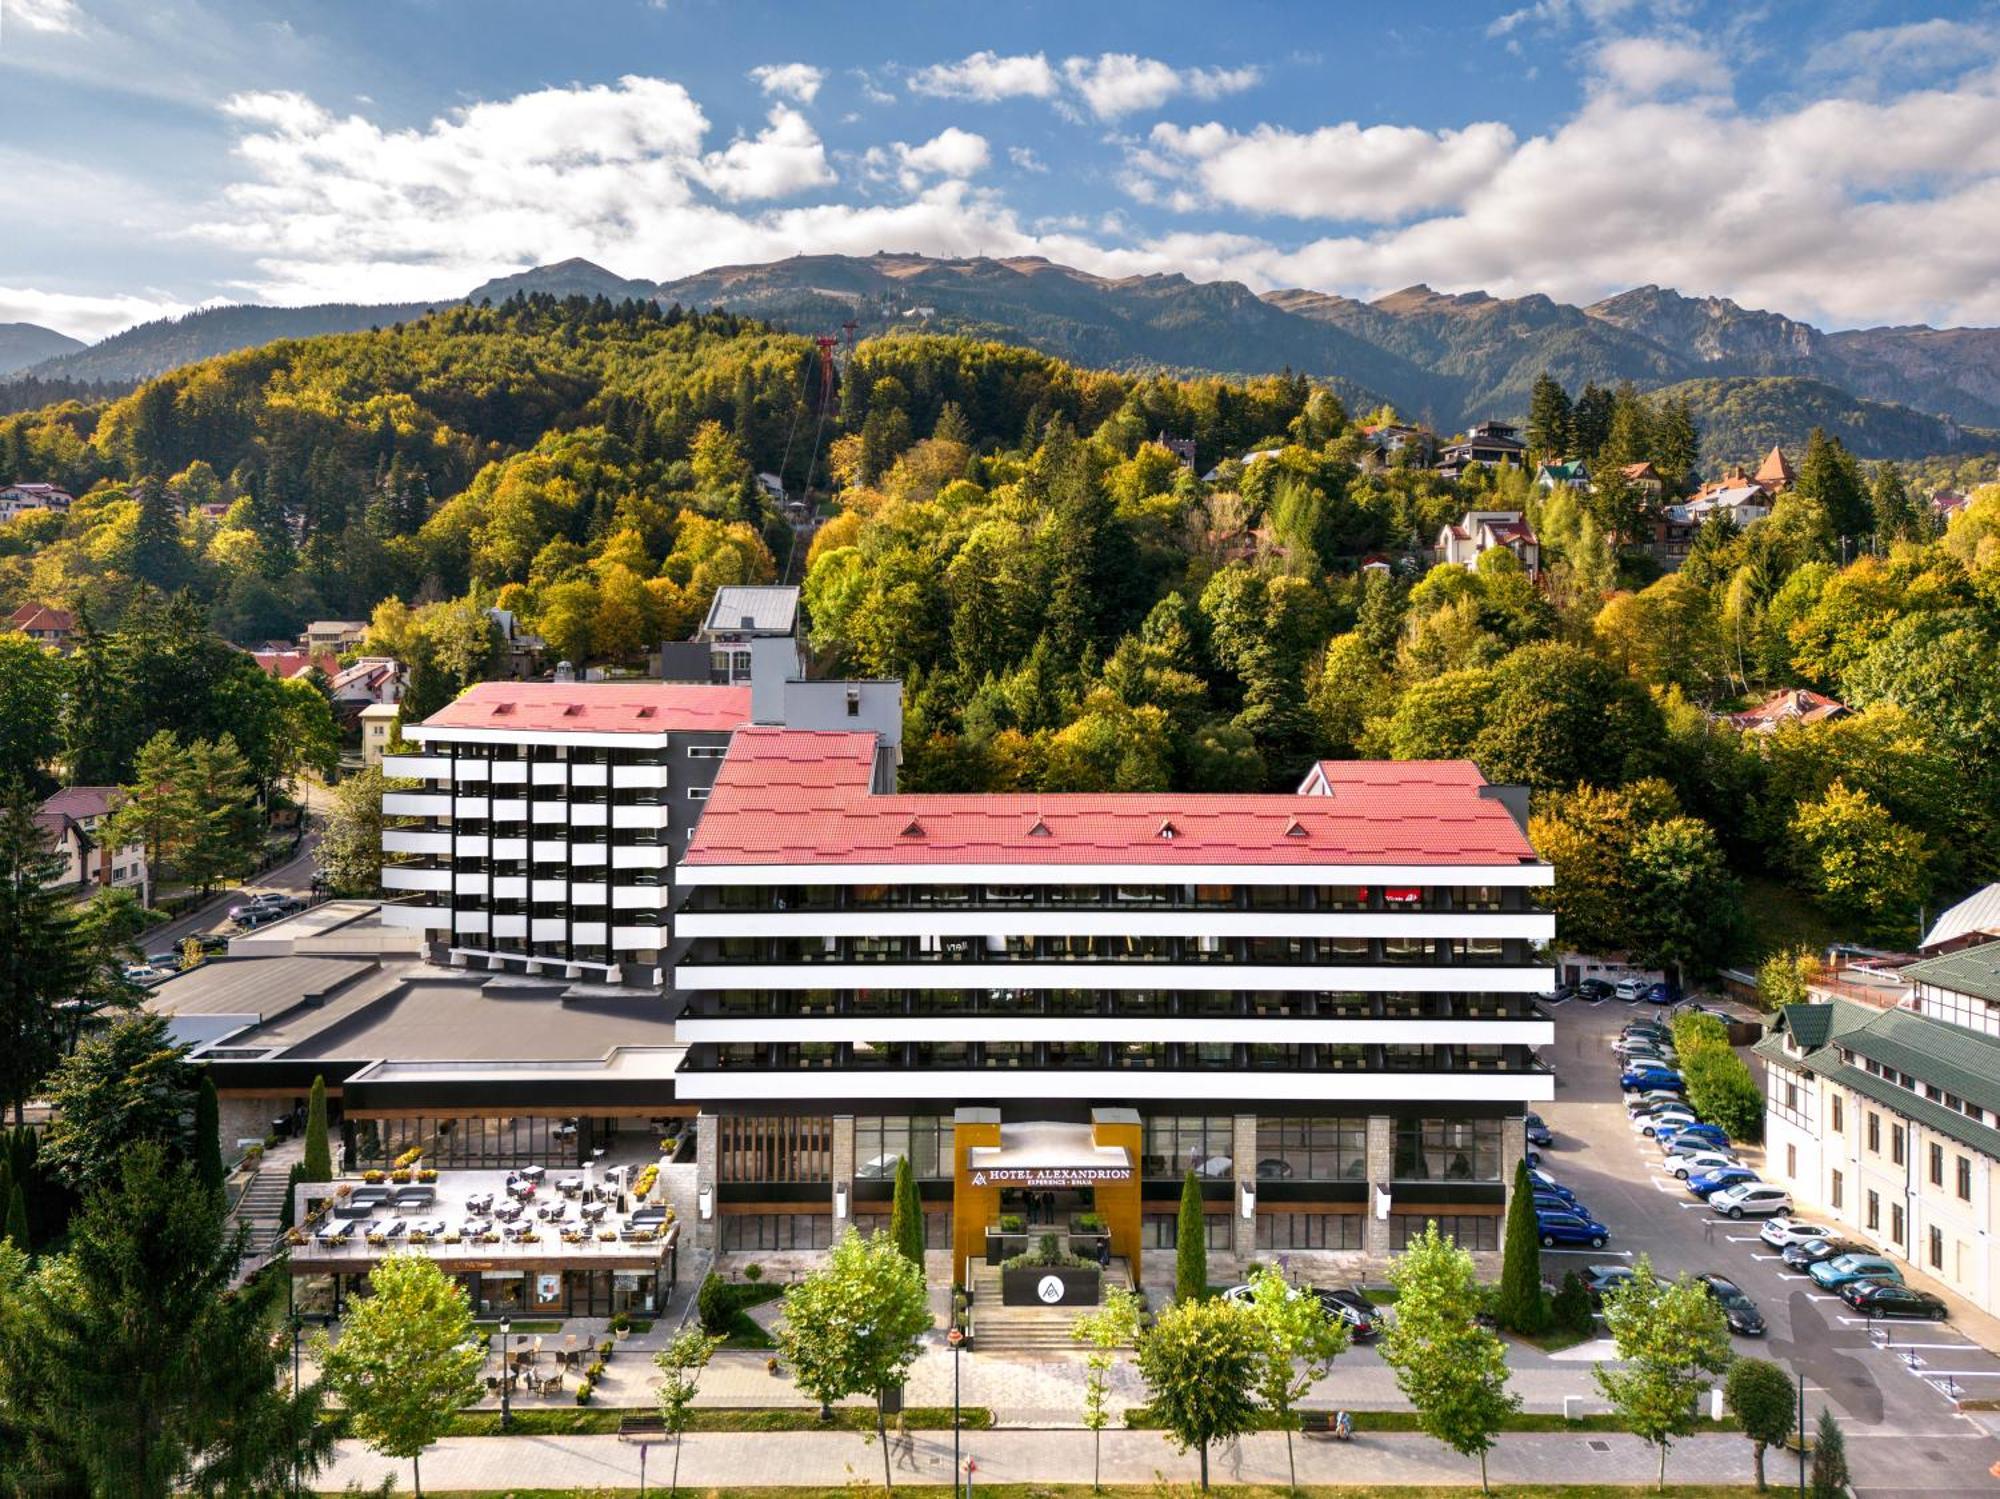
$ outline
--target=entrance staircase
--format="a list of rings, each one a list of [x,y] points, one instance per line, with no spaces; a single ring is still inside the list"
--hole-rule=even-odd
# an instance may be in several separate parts
[[[291,1140],[282,1143],[267,1154],[232,1212],[233,1223],[247,1224],[252,1263],[260,1262],[264,1252],[270,1249],[279,1233],[291,1165],[303,1157],[303,1141]]]
[[[1089,1307],[1004,1306],[1000,1269],[976,1263],[972,1274],[974,1352],[1021,1356],[1051,1356],[1062,1353],[1083,1353],[1088,1347],[1074,1338],[1071,1331],[1077,1319],[1093,1310]],[[1129,1282],[1129,1270],[1124,1260],[1114,1258],[1106,1275],[1106,1284],[1123,1284]]]

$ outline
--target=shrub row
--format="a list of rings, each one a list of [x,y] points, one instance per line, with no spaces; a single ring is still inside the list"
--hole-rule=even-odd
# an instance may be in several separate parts
[[[1690,1011],[1675,1016],[1671,1025],[1680,1069],[1685,1077],[1688,1102],[1701,1117],[1719,1126],[1732,1140],[1753,1143],[1761,1140],[1766,1102],[1745,1064],[1729,1043],[1724,1025],[1713,1016]]]

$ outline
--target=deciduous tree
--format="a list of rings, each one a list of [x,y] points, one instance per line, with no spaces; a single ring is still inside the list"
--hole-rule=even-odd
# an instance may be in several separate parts
[[[1290,1488],[1298,1489],[1292,1436],[1299,1426],[1298,1404],[1315,1384],[1326,1377],[1335,1358],[1349,1346],[1348,1323],[1332,1315],[1312,1291],[1289,1286],[1277,1272],[1265,1266],[1252,1275],[1249,1308],[1264,1340],[1253,1383],[1258,1399],[1285,1433]]]
[[[1209,1490],[1209,1447],[1253,1429],[1257,1418],[1255,1391],[1266,1347],[1266,1336],[1250,1310],[1224,1298],[1181,1300],[1163,1312],[1139,1339],[1137,1361],[1149,1391],[1152,1415],[1161,1423],[1167,1439],[1183,1452],[1194,1447],[1199,1453],[1202,1491]]]
[[[1797,1396],[1791,1374],[1776,1364],[1756,1358],[1737,1358],[1729,1367],[1725,1383],[1725,1401],[1752,1445],[1758,1491],[1766,1490],[1765,1453],[1768,1446],[1783,1443],[1793,1434],[1798,1418]]]
[[[1078,1317],[1072,1325],[1072,1338],[1087,1345],[1083,1416],[1084,1425],[1093,1433],[1093,1491],[1101,1488],[1101,1441],[1103,1429],[1110,1423],[1109,1376],[1119,1349],[1130,1347],[1136,1342],[1143,1317],[1142,1303],[1132,1291],[1116,1286],[1108,1286],[1098,1309]]]
[[[701,1373],[724,1340],[697,1328],[684,1328],[653,1359],[663,1375],[655,1393],[664,1431],[674,1440],[674,1459],[670,1484],[670,1499],[677,1493],[682,1437],[691,1416]]]
[[[1598,1365],[1594,1372],[1598,1385],[1627,1429],[1659,1449],[1659,1484],[1664,1489],[1668,1454],[1673,1439],[1693,1433],[1700,1420],[1698,1398],[1727,1367],[1732,1356],[1724,1311],[1704,1287],[1686,1274],[1670,1282],[1660,1280],[1643,1254],[1634,1264],[1632,1277],[1605,1293],[1603,1311],[1621,1363],[1618,1367]]]

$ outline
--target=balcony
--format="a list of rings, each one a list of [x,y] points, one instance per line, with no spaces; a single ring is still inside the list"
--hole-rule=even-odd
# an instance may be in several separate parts
[[[517,760],[497,760],[492,763],[493,772],[492,779],[496,785],[525,785],[528,778],[528,763]]]
[[[491,917],[491,935],[498,939],[510,938],[520,940],[526,940],[529,920],[525,915],[502,915],[496,914]]]
[[[637,886],[619,885],[612,888],[612,904],[614,909],[665,911],[671,905],[672,891],[664,885],[651,885]]]
[[[492,801],[491,820],[497,823],[526,823],[528,816],[528,802],[524,799],[506,799],[496,798]]]
[[[445,892],[451,888],[452,875],[448,869],[414,866],[385,866],[381,873],[381,884],[385,890]]]
[[[478,782],[487,782],[490,777],[491,762],[481,758],[463,758],[456,762],[452,769],[457,783]]]
[[[607,925],[602,922],[574,922],[571,928],[571,939],[576,945],[586,947],[604,947],[607,942]]]
[[[532,784],[536,786],[563,786],[569,784],[571,769],[566,762],[535,762],[532,767]]]
[[[539,903],[560,902],[569,898],[569,884],[566,880],[546,878],[538,875],[533,879],[529,898]]]
[[[661,830],[670,826],[671,814],[670,808],[664,804],[647,805],[614,805],[611,809],[611,826],[617,829],[632,829]]]
[[[448,908],[423,905],[384,904],[380,909],[381,922],[388,927],[411,930],[448,929],[451,924],[451,913]]]
[[[606,905],[610,886],[600,881],[585,883],[577,883],[571,886],[570,897],[573,905],[580,907],[601,907]]]
[[[385,816],[448,817],[453,814],[453,797],[444,793],[392,791],[383,796],[383,812]]]
[[[489,913],[482,911],[459,911],[451,922],[453,930],[458,933],[485,934],[489,929]]]
[[[461,858],[484,858],[488,856],[489,848],[489,838],[483,834],[461,834],[456,836],[451,846],[452,851]]]
[[[667,765],[620,765],[612,768],[611,784],[614,789],[666,789],[670,783],[670,773]]]
[[[526,899],[528,880],[523,876],[493,876],[491,882],[491,895],[497,899]]]
[[[567,826],[570,820],[569,811],[571,804],[563,801],[538,801],[532,804],[532,819],[535,824],[540,825],[558,824]]]
[[[635,869],[664,870],[672,864],[671,850],[666,845],[641,845],[637,846],[618,846],[611,850],[611,867],[615,869]]]
[[[393,778],[409,778],[433,780],[449,780],[452,775],[452,761],[441,756],[411,754],[407,755],[384,755],[381,767],[385,776]]]
[[[602,828],[608,825],[610,809],[603,803],[571,802],[569,820],[570,826],[582,828]]]
[[[481,896],[488,893],[489,876],[483,872],[460,873],[455,876],[453,887],[458,895]]]
[[[567,922],[564,918],[534,917],[531,922],[532,940],[539,943],[564,941],[567,934]]]
[[[1550,965],[1336,965],[1316,964],[1147,962],[1078,964],[1041,961],[964,961],[948,963],[897,960],[888,962],[764,963],[683,962],[678,969],[680,987],[692,990],[878,989],[893,990],[938,987],[1026,990],[1071,989],[1087,968],[1089,985],[1106,990],[1160,991],[1187,990],[1349,991],[1375,993],[1541,993],[1551,985]]]
[[[570,862],[574,868],[603,867],[607,864],[607,845],[600,843],[577,842],[570,846]]]
[[[493,838],[491,844],[491,856],[497,860],[516,862],[525,861],[528,857],[528,840],[519,837]]]
[[[608,784],[607,766],[600,764],[570,762],[570,785],[577,788],[603,788]]]
[[[647,925],[634,926],[614,925],[611,930],[611,947],[621,951],[650,951],[659,949],[666,939],[666,927]]]
[[[537,863],[565,863],[569,860],[570,846],[566,839],[552,839],[536,838],[532,843],[532,860]]]
[[[383,848],[386,853],[443,855],[450,853],[451,839],[449,833],[410,828],[387,828],[383,834]]]

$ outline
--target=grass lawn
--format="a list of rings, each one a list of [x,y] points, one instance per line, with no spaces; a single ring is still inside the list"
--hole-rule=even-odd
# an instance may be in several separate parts
[[[833,1422],[823,1423],[814,1407],[756,1408],[699,1407],[693,1411],[688,1430],[694,1432],[726,1432],[875,1431],[876,1412],[871,1408],[836,1408]],[[616,1434],[625,1416],[657,1416],[655,1407],[585,1407],[570,1409],[539,1408],[513,1411],[509,1436],[536,1436]],[[461,1411],[448,1434],[468,1438],[500,1435],[500,1415],[494,1410]],[[911,1430],[934,1431],[952,1429],[952,1410],[947,1407],[906,1409],[907,1423]],[[994,1420],[988,1407],[961,1407],[961,1426],[965,1431],[990,1429]]]
[[[747,1313],[749,1308],[782,1298],[784,1289],[783,1285],[760,1281],[731,1283],[729,1288],[736,1306],[728,1322],[722,1347],[744,1350],[769,1350],[776,1346],[774,1338]]]
[[[1556,1412],[1516,1412],[1507,1418],[1502,1427],[1505,1432],[1545,1433],[1624,1432],[1627,1428],[1618,1418],[1610,1414],[1590,1415],[1571,1420]],[[1352,1410],[1351,1414],[1356,1434],[1381,1433],[1411,1433],[1420,1430],[1415,1411],[1368,1411]],[[1129,1429],[1152,1430],[1161,1429],[1146,1407],[1136,1405],[1126,1412],[1126,1425]],[[1738,1428],[1733,1419],[1703,1421],[1695,1430],[1701,1433],[1735,1432]]]
[[[1580,1333],[1570,1330],[1554,1330],[1540,1335],[1524,1336],[1517,1334],[1502,1334],[1516,1338],[1545,1352],[1552,1353],[1563,1351],[1592,1340],[1597,1335],[1594,1329],[1589,1333]]]
[[[1757,1492],[1752,1485],[1669,1484],[1664,1487],[1604,1485],[1494,1484],[1489,1493],[1497,1499],[1630,1499],[1639,1493],[1667,1499],[1734,1499]],[[1214,1484],[1209,1493],[1216,1499],[1424,1499],[1462,1499],[1477,1486],[1304,1485],[1293,1491],[1280,1486]],[[1109,1485],[1095,1491],[1087,1484],[980,1484],[979,1499],[1178,1499],[1198,1493],[1195,1484]],[[846,1487],[780,1486],[757,1488],[702,1488],[701,1499],[856,1499],[856,1495],[881,1493],[876,1486],[859,1481]],[[426,1490],[433,1499],[596,1499],[597,1495],[626,1491],[527,1488],[499,1490]],[[948,1490],[937,1486],[897,1483],[895,1493],[943,1499]],[[341,1499],[328,1490],[329,1499]]]
[[[510,1325],[511,1335],[526,1335],[559,1333],[565,1324],[560,1320],[513,1320]],[[475,1319],[474,1328],[494,1335],[498,1333],[498,1319]]]

